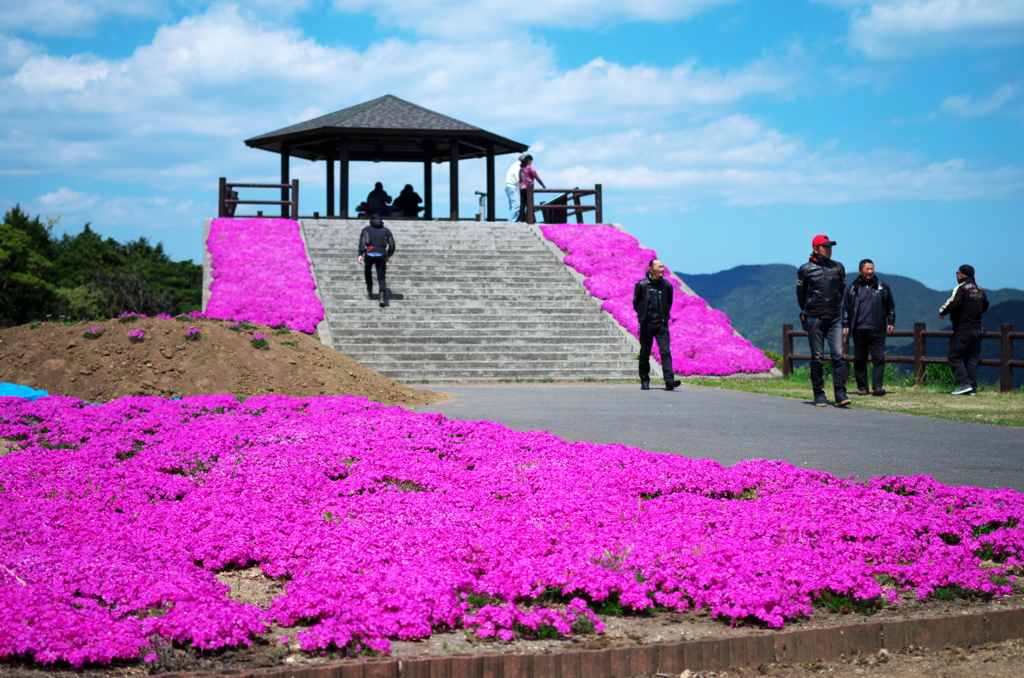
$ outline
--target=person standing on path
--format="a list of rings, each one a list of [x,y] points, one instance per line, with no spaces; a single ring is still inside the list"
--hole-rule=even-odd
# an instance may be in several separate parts
[[[368,296],[373,297],[373,284],[372,269],[376,267],[379,292],[379,305],[383,308],[386,304],[386,269],[387,263],[395,251],[395,242],[392,234],[379,217],[372,217],[368,226],[364,227],[359,237],[358,256],[357,262],[364,267],[364,273]]]
[[[977,395],[977,376],[980,357],[983,331],[982,324],[982,314],[988,310],[989,304],[985,291],[976,284],[974,266],[964,264],[956,271],[957,285],[949,298],[939,310],[940,320],[949,315],[953,326],[953,333],[949,345],[948,359],[958,386],[950,395]]]
[[[509,168],[506,174],[505,185],[505,191],[509,201],[509,208],[510,212],[508,222],[515,222],[519,220],[520,209],[519,196],[519,185],[521,166],[522,161],[526,156],[521,154],[517,159]]]
[[[674,377],[670,347],[669,323],[674,290],[671,284],[664,279],[665,266],[659,259],[652,259],[646,277],[635,284],[633,298],[633,306],[638,315],[640,344],[639,365],[639,373],[642,390],[649,390],[650,358],[653,342],[657,340],[666,390],[670,391],[682,384]]]
[[[813,252],[808,261],[798,269],[796,291],[798,302],[801,310],[800,317],[803,328],[807,333],[811,352],[810,373],[815,405],[823,408],[828,404],[824,391],[823,362],[824,342],[828,341],[832,364],[835,405],[843,408],[851,403],[846,393],[846,364],[842,350],[842,307],[846,284],[846,275],[844,265],[831,259],[832,247],[837,243],[825,235],[816,235],[812,241]]]
[[[868,258],[859,263],[859,276],[847,289],[843,305],[843,338],[852,335],[855,343],[854,372],[858,388],[857,395],[868,396],[867,362],[869,351],[873,365],[872,374],[872,396],[884,396],[883,380],[884,376],[886,335],[894,331],[895,319],[895,304],[888,284],[876,277],[874,263]]]
[[[536,181],[544,188],[547,188],[532,165],[533,159],[531,155],[525,155],[522,160],[519,180],[520,198],[520,215],[518,220],[521,222],[529,222],[527,212],[528,208],[527,201],[527,192],[530,186]]]

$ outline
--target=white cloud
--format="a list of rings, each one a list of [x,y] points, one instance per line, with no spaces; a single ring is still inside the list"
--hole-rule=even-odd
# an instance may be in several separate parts
[[[98,23],[110,17],[152,18],[164,15],[168,10],[169,0],[32,0],[28,1],[6,0],[0,4],[0,24],[7,30],[23,30],[42,35],[50,35],[83,37],[91,35]]]
[[[512,30],[536,27],[553,27],[571,29],[593,29],[621,22],[664,22],[687,19],[702,11],[716,6],[732,4],[737,0],[649,0],[645,2],[624,3],[617,0],[550,0],[546,2],[525,2],[513,6],[498,0],[334,0],[334,7],[340,11],[354,13],[369,12],[382,22],[417,34],[435,36],[450,40],[463,41],[508,34]]]
[[[1016,88],[1008,84],[1005,84],[988,96],[975,101],[970,94],[945,97],[941,105],[939,111],[961,118],[972,118],[983,117],[993,114],[1013,99],[1017,92]]]
[[[23,207],[27,213],[59,218],[63,226],[74,228],[89,222],[107,225],[127,225],[144,223],[149,228],[161,229],[180,228],[183,223],[200,225],[213,205],[199,205],[188,199],[175,199],[160,195],[146,197],[106,196],[82,193],[63,186],[56,191],[39,196]]]
[[[835,148],[836,140],[830,140],[819,150],[808,150],[804,144],[744,116],[732,116],[692,130],[659,134],[639,130],[584,139],[550,148],[536,163],[546,182],[556,186],[584,186],[599,183],[630,195],[630,202],[672,205],[669,196],[678,204],[689,204],[708,199],[728,205],[752,206],[782,204],[841,204],[883,200],[962,200],[1015,197],[1024,189],[1024,167],[975,168],[961,158],[931,163],[916,157],[880,153],[868,154],[824,154]]]
[[[816,0],[827,4],[853,9],[850,26],[850,44],[872,58],[902,58],[931,54],[957,47],[984,49],[1024,43],[1024,3],[1019,0],[876,0],[872,2],[853,0]]]

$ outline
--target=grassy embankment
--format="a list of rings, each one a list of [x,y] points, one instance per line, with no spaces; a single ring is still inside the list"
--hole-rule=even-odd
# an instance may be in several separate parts
[[[915,386],[912,378],[900,374],[887,365],[885,384],[886,396],[856,396],[856,382],[848,387],[853,407],[940,418],[958,421],[1024,428],[1024,389],[1019,388],[1007,393],[1001,393],[997,384],[981,384],[977,396],[952,396],[948,393],[953,388],[946,379],[938,378],[924,385]],[[798,368],[789,378],[757,379],[721,379],[701,377],[684,379],[689,384],[810,400],[812,396],[808,367]],[[832,393],[831,376],[827,374],[826,393],[831,399]]]

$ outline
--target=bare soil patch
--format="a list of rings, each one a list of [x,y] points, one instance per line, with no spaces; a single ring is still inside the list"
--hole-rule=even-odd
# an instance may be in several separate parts
[[[391,380],[302,333],[255,326],[267,338],[269,346],[263,350],[252,346],[249,331],[236,332],[228,328],[235,323],[217,320],[188,320],[147,318],[125,324],[115,320],[74,324],[42,323],[34,328],[28,325],[0,330],[0,381],[16,383],[93,402],[105,402],[126,396],[147,395],[166,397],[228,393],[242,398],[272,393],[295,397],[350,394],[408,407],[445,401],[449,395],[416,389]],[[142,326],[147,338],[138,344],[129,342],[128,331]],[[202,334],[198,341],[185,340],[185,331],[191,327],[200,327]],[[94,327],[104,328],[100,338],[85,338],[82,333]]]

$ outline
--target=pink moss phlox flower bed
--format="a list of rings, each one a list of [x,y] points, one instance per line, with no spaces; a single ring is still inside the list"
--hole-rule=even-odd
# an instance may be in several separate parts
[[[643,248],[633,236],[609,225],[552,224],[540,226],[544,236],[568,253],[563,262],[586,276],[584,285],[593,296],[604,300],[602,308],[613,316],[622,327],[639,339],[639,324],[631,302],[635,283],[644,278],[650,260],[658,257],[655,251]],[[670,331],[673,366],[676,375],[726,375],[739,372],[756,373],[770,370],[775,364],[748,341],[735,333],[726,314],[710,308],[702,298],[682,293],[680,280],[666,270],[666,279],[675,289],[671,314]],[[660,363],[660,353],[655,343],[652,353]]]
[[[286,325],[289,329],[312,333],[324,316],[324,308],[314,292],[316,288],[297,222],[289,219],[257,218],[217,218],[211,223],[207,244],[211,256],[213,281],[210,288],[211,294],[205,313],[210,317],[247,321],[271,326]]]
[[[624,446],[565,441],[544,432],[517,433],[495,423],[449,420],[439,414],[419,414],[350,396],[297,399],[268,395],[244,401],[222,394],[171,400],[135,396],[92,407],[72,397],[0,398],[0,657],[27,655],[40,662],[108,662],[116,658],[144,658],[169,640],[209,649],[247,643],[271,622],[295,628],[303,649],[390,650],[389,639],[427,638],[437,628],[466,628],[483,638],[505,639],[553,629],[562,634],[604,630],[594,611],[606,603],[634,610],[703,608],[722,620],[756,620],[774,628],[811,613],[814,600],[836,594],[873,601],[930,595],[939,587],[999,596],[1010,592],[1008,568],[1022,566],[1024,496],[1014,491],[946,487],[927,477],[888,477],[856,482],[774,461],[750,460],[726,469],[714,461],[655,454]],[[232,600],[214,572],[255,565],[285,585],[267,610]]]

